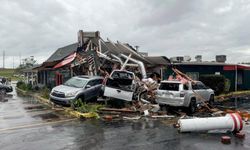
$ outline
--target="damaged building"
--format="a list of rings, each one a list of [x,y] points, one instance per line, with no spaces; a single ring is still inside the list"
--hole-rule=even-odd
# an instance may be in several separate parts
[[[83,32],[81,29],[78,33],[78,42],[62,47],[58,49],[39,67],[35,68],[38,73],[37,77],[38,83],[41,86],[53,87],[61,84],[73,76],[80,75],[102,75],[102,71],[105,71],[109,73],[114,69],[120,69],[121,64],[125,62],[127,57],[137,60],[143,63],[147,72],[155,72],[162,76],[163,78],[166,67],[169,63],[168,59],[164,56],[147,56],[147,53],[142,53],[136,48],[127,43],[123,43],[118,41],[114,42],[108,39],[105,42],[101,37],[99,31],[93,32]],[[141,71],[138,70],[138,64],[128,61],[126,69],[136,73]]]

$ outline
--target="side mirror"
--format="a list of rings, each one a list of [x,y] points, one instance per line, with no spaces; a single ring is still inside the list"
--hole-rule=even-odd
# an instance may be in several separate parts
[[[91,85],[86,85],[85,89],[86,88],[87,89],[91,87]]]

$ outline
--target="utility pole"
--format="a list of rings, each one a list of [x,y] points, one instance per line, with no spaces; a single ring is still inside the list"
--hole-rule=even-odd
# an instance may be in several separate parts
[[[13,57],[13,70],[14,68],[14,55]]]
[[[19,59],[20,63],[19,66],[21,66],[21,53],[19,51]]]
[[[235,68],[235,92],[238,90],[238,86],[237,88],[238,82],[238,68],[236,63]]]
[[[238,89],[238,68],[236,63],[235,66],[235,93]],[[235,97],[235,108],[238,108],[237,97]]]
[[[3,70],[5,67],[5,51],[3,49]]]

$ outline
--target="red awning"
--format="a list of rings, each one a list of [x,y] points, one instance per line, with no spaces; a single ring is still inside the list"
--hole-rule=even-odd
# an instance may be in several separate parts
[[[223,70],[228,71],[236,70],[236,66],[237,66],[237,71],[239,69],[246,70],[250,70],[250,66],[239,65],[227,65],[229,66],[225,66],[224,65]]]
[[[238,65],[238,68],[241,69],[246,70],[250,70],[250,66],[240,65]]]
[[[55,68],[59,68],[66,65],[70,63],[74,60],[76,56],[76,52],[74,52],[74,53],[65,58],[60,62],[53,67],[55,70]]]
[[[236,66],[234,65],[230,65],[226,66],[223,66],[223,70],[228,71],[235,70],[236,68]]]

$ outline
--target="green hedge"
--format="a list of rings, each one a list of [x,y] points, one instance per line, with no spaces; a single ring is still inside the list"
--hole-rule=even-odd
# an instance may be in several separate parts
[[[17,87],[23,90],[28,91],[32,90],[32,85],[31,84],[27,84],[22,81],[18,81],[17,83]]]
[[[227,79],[222,75],[201,75],[199,78],[199,80],[203,82],[205,85],[209,87],[215,91],[215,95],[218,95],[222,93],[229,92],[227,91],[231,88],[227,86],[230,86],[230,81]]]
[[[49,99],[50,89],[46,87],[43,87],[40,91],[41,96],[46,99]]]
[[[35,92],[39,92],[42,97],[48,99],[49,99],[49,95],[51,90],[49,88],[45,87],[40,88],[37,86],[32,87],[32,85],[30,84],[26,84],[26,83],[22,81],[18,81],[17,83],[17,87],[20,89],[25,90],[23,91]]]

